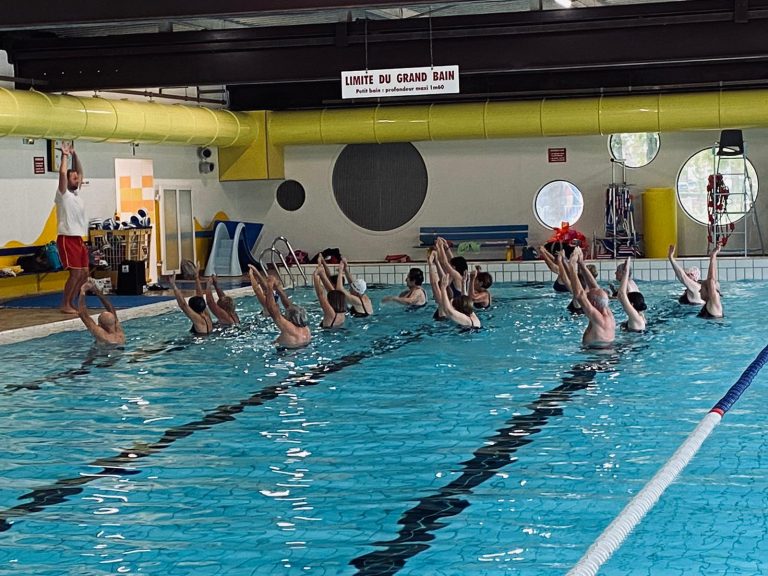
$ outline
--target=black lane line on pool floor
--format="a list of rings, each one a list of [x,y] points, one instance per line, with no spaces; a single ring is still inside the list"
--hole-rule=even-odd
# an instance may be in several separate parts
[[[114,367],[118,362],[127,358],[128,363],[139,362],[146,358],[168,352],[184,350],[192,343],[192,339],[184,340],[175,339],[161,343],[151,348],[139,348],[133,351],[126,351],[123,346],[116,347],[97,345],[92,345],[87,353],[86,358],[79,367],[64,370],[26,382],[18,384],[6,384],[0,394],[4,396],[24,390],[28,391],[41,389],[43,384],[52,384],[65,380],[73,380],[89,374],[95,369],[106,369]]]
[[[396,336],[390,336],[373,341],[369,350],[348,354],[328,364],[315,367],[302,374],[287,378],[278,384],[268,386],[239,402],[220,406],[209,412],[201,419],[168,429],[159,440],[151,444],[141,443],[124,450],[117,455],[92,461],[85,466],[99,466],[104,469],[97,473],[61,479],[51,485],[35,489],[19,498],[31,500],[0,512],[0,532],[8,531],[13,525],[12,519],[21,517],[67,501],[69,497],[83,492],[83,486],[99,478],[110,476],[128,476],[142,473],[133,466],[137,461],[167,448],[175,442],[198,431],[206,430],[215,425],[231,421],[247,407],[258,406],[276,398],[289,389],[315,385],[326,376],[369,358],[393,351],[419,340],[435,329],[426,324],[421,332],[402,331]]]
[[[349,564],[359,569],[355,576],[375,576],[394,575],[404,567],[408,559],[429,548],[428,542],[435,538],[433,532],[448,525],[443,520],[457,515],[471,504],[461,496],[471,494],[473,489],[496,475],[497,471],[518,459],[511,456],[520,448],[532,442],[531,436],[542,431],[551,419],[563,415],[563,406],[577,393],[595,383],[595,373],[609,371],[618,360],[618,354],[614,351],[611,357],[591,364],[576,364],[562,379],[562,384],[551,390],[543,393],[534,401],[526,406],[532,412],[528,414],[513,416],[495,435],[485,440],[482,447],[475,451],[471,460],[462,463],[463,468],[459,477],[432,495],[421,498],[414,507],[404,512],[398,522],[402,527],[394,540],[377,542],[371,545],[386,548],[352,559]]]

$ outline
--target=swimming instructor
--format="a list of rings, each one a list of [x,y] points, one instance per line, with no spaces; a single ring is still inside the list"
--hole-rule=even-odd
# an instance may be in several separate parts
[[[61,148],[61,159],[58,188],[55,199],[57,218],[57,246],[62,264],[69,273],[64,289],[60,311],[67,314],[79,314],[75,300],[79,294],[81,288],[88,278],[89,256],[83,238],[88,232],[88,225],[83,201],[78,192],[83,180],[82,166],[71,142],[63,141]],[[72,159],[73,169],[68,169],[70,155]]]

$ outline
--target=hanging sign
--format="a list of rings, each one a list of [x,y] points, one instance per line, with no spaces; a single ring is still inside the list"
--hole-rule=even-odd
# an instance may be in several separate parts
[[[459,69],[458,65],[446,66],[349,71],[341,71],[342,99],[358,98],[377,98],[418,95],[459,93]]]
[[[548,163],[566,163],[566,148],[562,148],[548,148]]]

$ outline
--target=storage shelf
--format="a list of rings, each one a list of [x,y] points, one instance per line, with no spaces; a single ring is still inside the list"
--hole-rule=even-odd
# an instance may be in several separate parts
[[[151,234],[151,228],[143,229],[109,230],[89,230],[89,241],[92,247],[100,251],[104,260],[108,262],[110,270],[117,271],[122,261],[144,261],[148,259]]]

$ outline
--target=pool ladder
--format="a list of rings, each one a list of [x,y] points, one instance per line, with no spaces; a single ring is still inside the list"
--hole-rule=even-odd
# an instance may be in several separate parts
[[[296,287],[296,279],[284,255],[280,250],[275,247],[279,244],[282,243],[287,251],[292,257],[298,271],[304,281],[305,287],[308,283],[307,276],[298,261],[298,259],[291,245],[285,237],[279,235],[272,243],[270,247],[263,250],[259,256],[259,260],[262,270],[266,272],[267,268],[264,262],[264,256],[269,253],[271,258],[270,264],[279,272],[278,264],[275,257],[279,258],[279,262],[285,269],[291,281],[291,288]]]

